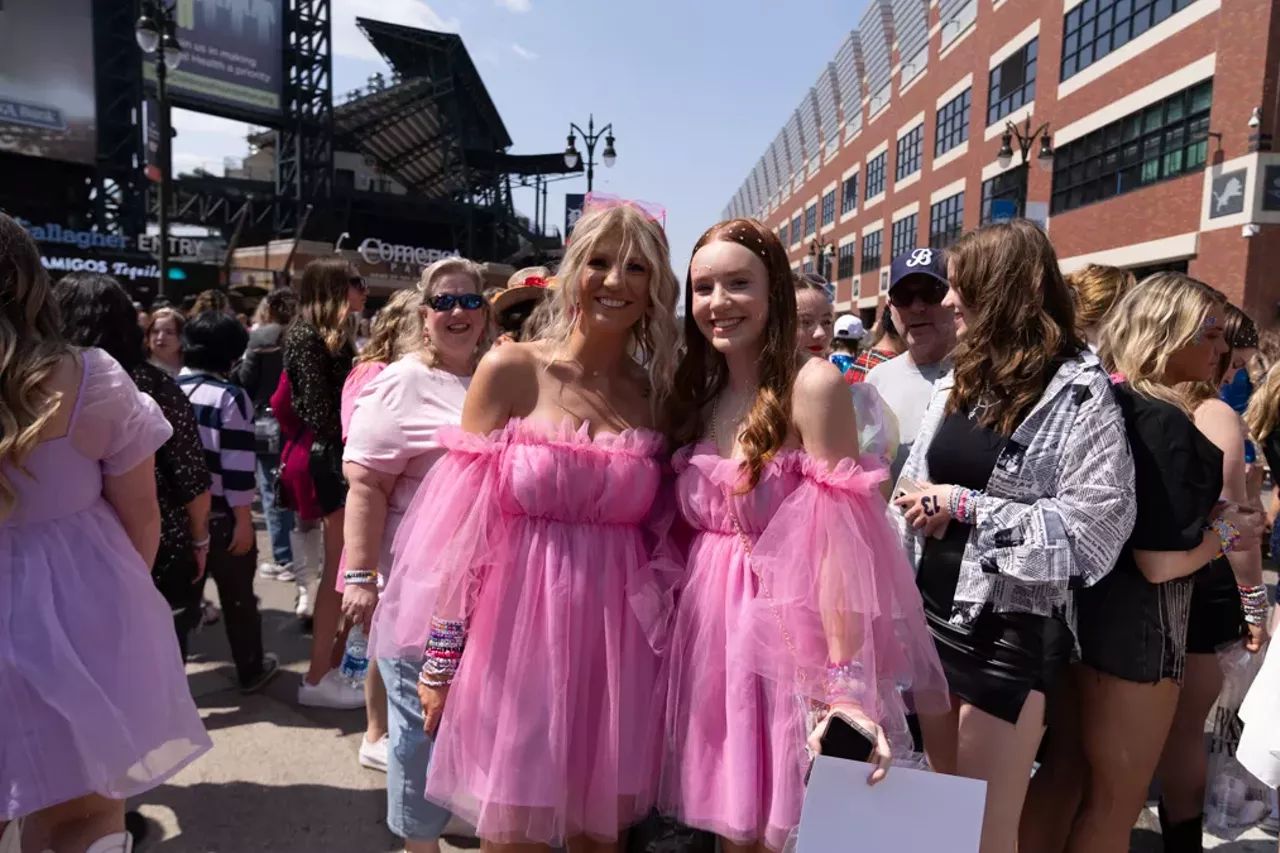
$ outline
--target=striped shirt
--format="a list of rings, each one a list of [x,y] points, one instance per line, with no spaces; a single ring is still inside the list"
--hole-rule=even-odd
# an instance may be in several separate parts
[[[255,482],[256,445],[252,403],[243,389],[216,375],[184,368],[176,380],[192,404],[212,481],[211,491],[215,510],[251,505],[254,498]]]

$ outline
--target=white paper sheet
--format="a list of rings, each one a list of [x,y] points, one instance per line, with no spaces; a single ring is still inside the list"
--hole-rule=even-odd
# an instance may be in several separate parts
[[[897,767],[892,768],[885,779],[871,788],[866,785],[871,765],[818,755],[807,788],[799,831],[797,853],[940,853],[978,853],[987,783],[981,781]]]

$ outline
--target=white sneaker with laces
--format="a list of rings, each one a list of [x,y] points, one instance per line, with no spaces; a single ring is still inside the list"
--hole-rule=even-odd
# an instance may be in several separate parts
[[[389,741],[389,736],[385,734],[377,741],[372,743],[363,737],[358,755],[359,764],[365,768],[386,773],[387,769]]]
[[[303,681],[298,690],[298,703],[302,706],[343,710],[363,709],[365,705],[364,692],[362,688],[354,688],[343,680],[337,671],[330,671],[315,686]]]
[[[303,584],[298,585],[295,606],[295,614],[297,618],[302,619],[306,618],[310,613],[311,606],[310,599],[310,595],[307,586]]]
[[[261,562],[258,567],[258,576],[264,579],[286,582],[295,580],[295,575],[291,567],[287,565],[280,565],[273,562]]]

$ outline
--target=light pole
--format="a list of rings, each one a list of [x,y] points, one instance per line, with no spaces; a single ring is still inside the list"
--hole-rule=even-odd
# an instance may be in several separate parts
[[[831,244],[824,241],[819,235],[810,243],[810,253],[814,259],[814,271],[821,277],[830,282],[829,268]]]
[[[1021,165],[1028,165],[1030,149],[1036,137],[1040,136],[1040,149],[1037,155],[1037,161],[1041,168],[1047,170],[1052,168],[1054,153],[1049,132],[1050,125],[1047,121],[1032,132],[1029,115],[1024,121],[1023,128],[1019,129],[1013,122],[1006,122],[1006,128],[1002,138],[1002,144],[997,156],[998,163],[1003,168],[1008,168],[1012,161],[1013,155],[1012,142],[1016,139],[1021,157]]]
[[[157,82],[158,138],[158,155],[160,175],[158,223],[159,231],[159,279],[157,287],[157,297],[166,296],[169,261],[169,222],[171,170],[171,126],[167,87],[167,72],[177,68],[182,59],[181,48],[177,35],[174,9],[160,0],[142,0],[142,14],[135,26],[135,35],[138,45],[147,56],[154,57]]]
[[[615,139],[611,123],[606,125],[597,133],[594,128],[594,116],[590,115],[588,125],[588,129],[585,133],[577,124],[571,122],[564,157],[565,164],[570,169],[576,168],[581,158],[575,146],[575,132],[582,136],[587,153],[586,166],[588,194],[592,191],[595,165],[594,152],[596,144],[603,135],[606,147],[602,153],[602,161],[606,167],[613,167],[617,155],[614,146]]]

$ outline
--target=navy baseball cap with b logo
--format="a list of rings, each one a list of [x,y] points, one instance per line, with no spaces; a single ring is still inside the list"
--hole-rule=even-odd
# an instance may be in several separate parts
[[[944,286],[949,288],[944,253],[940,250],[929,248],[916,248],[899,256],[892,261],[889,288],[890,293],[903,281],[914,276],[923,276]]]

